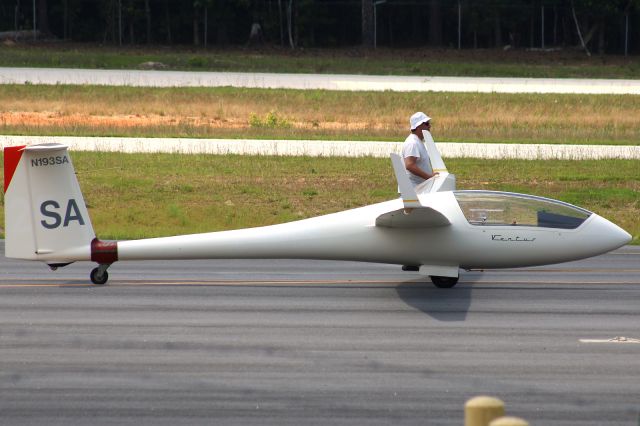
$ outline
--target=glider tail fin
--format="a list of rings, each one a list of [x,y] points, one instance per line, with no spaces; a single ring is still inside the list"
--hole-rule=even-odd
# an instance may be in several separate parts
[[[66,145],[57,144],[43,144],[41,145],[6,147],[4,151],[5,231],[5,253],[7,257],[32,260],[41,260],[53,265],[91,259],[91,248],[95,235]]]
[[[433,172],[439,173],[439,175],[423,183],[424,186],[417,188],[418,192],[428,192],[451,191],[456,190],[456,182],[455,175],[449,173],[445,164],[430,132],[426,130],[423,130],[424,142],[430,159]]]
[[[414,208],[421,207],[421,204],[418,198],[417,194],[406,173],[404,163],[400,156],[394,153],[391,153],[392,164],[397,181],[400,194],[405,208]]]

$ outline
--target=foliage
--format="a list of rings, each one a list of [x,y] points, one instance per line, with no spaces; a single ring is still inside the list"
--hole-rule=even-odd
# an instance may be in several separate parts
[[[291,123],[287,120],[278,116],[274,111],[269,111],[262,119],[252,112],[249,119],[249,126],[256,128],[291,128]]]
[[[272,45],[289,46],[287,20],[288,5],[292,5],[291,16],[293,45],[306,48],[317,47],[354,46],[362,43],[362,11],[374,8],[372,0],[193,0],[189,1],[173,0],[38,0],[38,28],[58,38],[68,40],[130,45],[142,43],[183,44],[215,46],[248,44],[251,24],[259,23],[265,36],[258,42]],[[640,18],[640,0],[447,0],[411,1],[389,0],[383,3],[376,3],[375,31],[378,45],[395,48],[412,46],[458,47],[458,35],[463,48],[508,47],[513,48],[570,47],[579,45],[573,11],[585,33],[587,44],[610,53],[622,53],[627,43],[636,54],[640,51],[640,30],[636,24],[629,27],[629,39],[625,39],[623,28],[625,16],[629,16],[632,23]],[[33,30],[33,2],[13,0],[0,2],[0,30]],[[368,2],[371,6],[363,9]]]

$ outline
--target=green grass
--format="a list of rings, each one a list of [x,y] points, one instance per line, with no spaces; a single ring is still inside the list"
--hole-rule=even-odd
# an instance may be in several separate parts
[[[83,44],[53,43],[52,44],[0,46],[0,66],[118,69],[137,69],[141,63],[151,61],[164,63],[169,70],[269,72],[370,74],[385,75],[493,76],[500,77],[589,78],[640,78],[640,61],[639,57],[603,56],[586,57],[583,53],[569,49],[559,52],[528,52],[524,50],[505,51],[488,49],[467,49],[459,51],[455,49],[380,49],[376,50],[344,49],[304,49],[293,50],[266,47],[260,50],[248,49],[196,49],[187,46],[179,47],[118,48]]]
[[[433,133],[437,141],[448,141],[520,143],[637,145],[640,140],[640,96],[620,95],[496,94],[451,93],[345,92],[338,91],[223,88],[146,88],[79,86],[0,85],[0,134],[29,135],[232,138],[355,140],[375,140],[398,141],[406,137],[408,117],[417,110],[425,110],[433,119]],[[41,122],[36,123],[21,117],[11,119],[10,114],[41,114]]]
[[[353,208],[397,197],[397,186],[389,160],[369,158],[321,158],[297,157],[90,153],[74,151],[73,159],[96,232],[103,239],[127,239],[224,230],[275,224]],[[459,189],[481,189],[504,190],[534,194],[562,200],[587,208],[615,222],[633,235],[635,244],[640,244],[640,172],[637,161],[621,160],[591,161],[548,161],[448,159],[446,164],[457,176]]]

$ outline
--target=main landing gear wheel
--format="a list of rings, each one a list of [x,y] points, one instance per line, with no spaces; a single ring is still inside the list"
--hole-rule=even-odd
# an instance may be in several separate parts
[[[450,288],[454,287],[457,283],[459,279],[459,277],[454,277],[434,276],[430,276],[432,282],[436,287],[441,288]]]
[[[93,284],[101,285],[105,284],[108,280],[109,275],[105,267],[104,269],[102,265],[100,266],[95,268],[91,271],[90,275],[90,279]]]

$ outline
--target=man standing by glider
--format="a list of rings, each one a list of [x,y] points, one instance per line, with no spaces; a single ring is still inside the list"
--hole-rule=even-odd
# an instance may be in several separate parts
[[[438,174],[433,172],[427,150],[424,144],[423,134],[423,130],[429,131],[431,127],[430,120],[432,119],[422,112],[417,112],[410,117],[410,128],[411,132],[404,142],[402,148],[402,155],[407,173],[411,182],[415,186]]]

